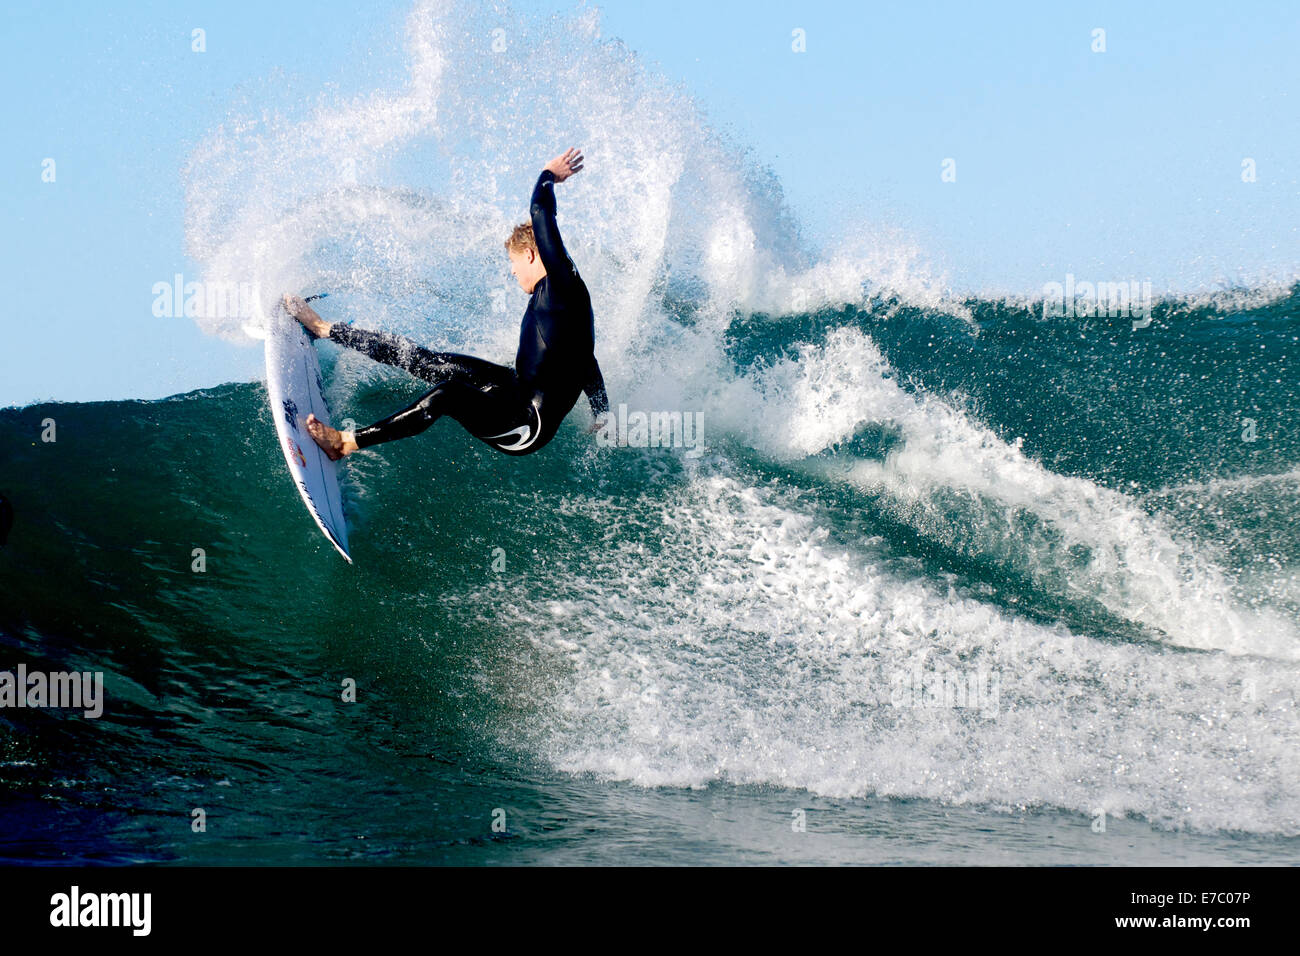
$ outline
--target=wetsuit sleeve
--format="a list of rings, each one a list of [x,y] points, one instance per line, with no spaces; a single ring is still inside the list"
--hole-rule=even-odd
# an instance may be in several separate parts
[[[530,215],[539,255],[546,269],[548,279],[552,285],[561,284],[578,274],[564,247],[556,220],[555,175],[548,170],[542,170],[533,191],[530,206]]]
[[[587,395],[594,418],[600,419],[609,412],[609,403],[602,375],[598,364],[594,356],[592,356],[583,390]]]

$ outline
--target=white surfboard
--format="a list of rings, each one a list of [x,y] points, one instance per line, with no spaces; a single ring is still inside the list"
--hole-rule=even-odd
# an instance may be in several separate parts
[[[338,463],[330,460],[306,430],[306,418],[312,413],[327,426],[331,424],[328,408],[325,402],[319,364],[314,347],[304,328],[277,303],[268,319],[264,314],[266,368],[269,400],[279,442],[300,495],[317,524],[344,558],[350,563],[346,524],[337,474]]]

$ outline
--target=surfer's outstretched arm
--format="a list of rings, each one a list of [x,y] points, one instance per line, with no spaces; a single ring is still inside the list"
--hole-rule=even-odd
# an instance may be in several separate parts
[[[553,186],[582,170],[584,160],[580,150],[570,149],[546,165],[535,184],[530,203],[530,216],[538,254],[546,270],[547,276],[552,285],[561,284],[578,275],[577,271],[565,249],[556,220],[556,201]]]

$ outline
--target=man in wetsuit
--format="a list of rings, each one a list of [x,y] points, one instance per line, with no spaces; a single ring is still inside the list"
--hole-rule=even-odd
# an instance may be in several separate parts
[[[594,320],[589,293],[563,245],[557,225],[554,186],[583,169],[582,152],[573,148],[548,163],[538,178],[531,197],[530,223],[517,226],[506,242],[512,273],[530,298],[524,317],[514,370],[472,356],[428,351],[398,336],[327,323],[299,297],[285,295],[285,308],[316,337],[326,337],[433,383],[434,387],[405,409],[355,432],[339,432],[309,415],[307,431],[334,461],[359,449],[421,433],[442,415],[451,416],[473,435],[505,454],[527,455],[547,445],[582,392],[586,394],[598,424],[609,410],[601,372],[594,356]]]

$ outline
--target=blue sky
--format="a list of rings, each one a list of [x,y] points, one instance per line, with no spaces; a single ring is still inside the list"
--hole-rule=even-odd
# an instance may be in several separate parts
[[[903,229],[945,270],[958,288],[1031,292],[1064,274],[1153,280],[1156,288],[1193,289],[1295,273],[1300,263],[1300,57],[1300,7],[1293,3],[1129,3],[881,4],[810,2],[616,2],[600,5],[604,37],[616,37],[693,96],[710,119],[774,169],[810,235],[831,243],[839,231],[868,220]],[[5,348],[0,353],[0,405],[163,395],[261,375],[260,349],[217,342],[183,319],[153,317],[152,284],[199,268],[185,257],[182,169],[195,143],[286,59],[297,91],[338,88],[343,95],[389,84],[401,66],[388,55],[410,4],[235,3],[21,4],[0,11],[0,51],[5,127],[0,149]],[[524,2],[514,7],[529,14],[573,8],[561,2]],[[1256,164],[1257,182],[1242,183],[1240,163],[1249,156]],[[206,53],[191,52],[191,29],[206,30]],[[957,161],[957,182],[941,182],[941,161]],[[1106,29],[1106,53],[1089,49],[1097,27]],[[806,33],[806,53],[790,49],[795,27]],[[41,181],[46,157],[55,160],[55,182]]]

